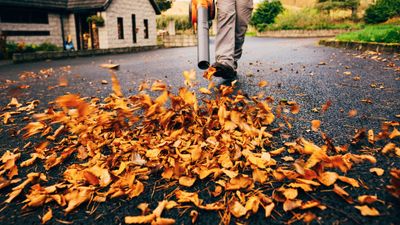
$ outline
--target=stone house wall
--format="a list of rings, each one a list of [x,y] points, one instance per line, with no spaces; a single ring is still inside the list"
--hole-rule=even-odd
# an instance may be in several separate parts
[[[113,0],[111,4],[106,11],[101,13],[105,21],[105,26],[99,28],[100,49],[125,47],[140,46],[148,46],[157,44],[156,23],[156,14],[151,4],[148,0],[135,0],[133,5],[133,0]],[[132,14],[136,14],[136,27],[139,29],[137,35],[137,42],[133,44],[132,25]],[[118,39],[118,35],[117,18],[122,16],[123,20],[124,39]],[[145,28],[144,23],[144,19],[148,19],[149,33],[149,39],[144,39],[144,32]]]
[[[13,23],[0,23],[0,30],[3,31],[49,31],[51,35],[47,36],[8,36],[7,41],[19,42],[23,42],[28,44],[39,44],[47,42],[54,44],[61,47],[63,46],[61,31],[61,25],[60,14],[49,13],[48,16],[49,24],[35,24]]]

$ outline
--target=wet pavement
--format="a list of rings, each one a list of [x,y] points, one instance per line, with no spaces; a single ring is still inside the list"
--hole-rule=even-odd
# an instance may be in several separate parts
[[[318,39],[291,39],[257,38],[252,37],[246,39],[243,56],[239,64],[237,88],[250,96],[261,92],[274,97],[276,103],[280,101],[295,101],[300,104],[301,112],[290,120],[294,128],[288,132],[293,138],[302,136],[315,140],[320,138],[310,130],[310,121],[314,119],[322,120],[321,129],[339,145],[348,143],[356,129],[363,128],[378,130],[383,121],[399,121],[395,116],[400,114],[400,73],[394,65],[400,66],[400,60],[394,55],[381,55],[365,54],[355,51],[330,48],[317,45]],[[0,105],[5,106],[13,96],[24,102],[40,99],[40,107],[45,108],[48,102],[65,93],[78,93],[82,96],[105,98],[111,93],[111,78],[108,70],[100,67],[102,63],[120,63],[120,69],[116,72],[124,93],[128,95],[136,93],[139,84],[143,81],[163,80],[175,91],[184,85],[182,71],[196,68],[196,47],[163,49],[139,53],[91,57],[19,64],[0,64]],[[384,220],[363,218],[357,215],[359,222],[378,224],[400,223],[395,213],[400,207],[397,205],[387,212]],[[117,223],[119,214],[121,220],[128,207],[117,201],[109,203],[120,206],[115,215],[109,214],[97,222],[102,224]],[[390,159],[386,157],[378,160],[382,168],[400,167],[399,158]],[[383,191],[388,178],[370,177],[381,191],[381,199],[391,198]],[[0,148],[5,149],[19,144],[19,140],[10,144],[8,133],[3,133],[0,137]],[[335,215],[326,215],[330,222],[353,223],[339,213]],[[209,84],[202,76],[202,72],[198,70],[197,77],[198,87],[205,87]],[[56,87],[61,76],[68,80],[68,87]],[[322,105],[329,101],[332,106],[324,113],[320,112]],[[368,169],[352,176],[358,177],[370,176]],[[341,205],[347,210],[355,214],[359,213],[353,206]],[[35,76],[26,71],[33,71],[37,78],[28,78],[21,81],[19,76]],[[17,217],[9,220],[18,223],[31,220]],[[262,80],[268,81],[268,86],[261,88],[257,85]],[[357,110],[357,114],[353,117],[348,116],[349,110]],[[225,84],[222,79],[214,78],[216,85]],[[79,215],[69,215],[69,218],[79,222]],[[93,219],[89,219],[88,224],[98,223]],[[21,85],[29,85],[29,88],[20,88]],[[108,84],[102,84],[102,80],[107,80]],[[41,69],[51,69],[40,73]],[[4,218],[6,210],[0,214]]]

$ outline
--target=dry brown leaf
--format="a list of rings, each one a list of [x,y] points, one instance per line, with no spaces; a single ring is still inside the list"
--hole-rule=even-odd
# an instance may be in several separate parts
[[[334,184],[338,178],[340,176],[335,172],[323,172],[318,176],[318,180],[323,184],[326,186],[330,186]]]
[[[347,183],[353,186],[354,187],[360,187],[360,186],[357,180],[355,180],[355,179],[343,176],[339,176],[338,179],[343,182]]]
[[[382,149],[383,150],[381,150],[383,154],[385,154],[390,151],[395,149],[396,145],[393,143],[389,143],[385,145]]]
[[[353,109],[349,111],[348,114],[349,117],[355,117],[357,114],[358,113],[357,110]]]
[[[372,173],[374,173],[379,176],[382,176],[384,174],[384,170],[382,168],[378,168],[374,167],[376,168],[371,168],[369,171]]]
[[[395,127],[391,133],[390,132],[389,138],[392,139],[393,139],[400,136],[400,134],[399,129],[398,131]]]
[[[301,207],[302,203],[302,201],[300,200],[295,199],[293,200],[287,199],[283,204],[283,208],[285,212],[290,211],[297,208]]]
[[[268,85],[268,82],[264,80],[262,82],[261,80],[258,84],[259,87],[262,88]]]
[[[379,198],[375,195],[363,195],[358,197],[358,202],[361,204],[371,204],[377,201],[378,199]]]
[[[196,210],[192,210],[190,213],[191,221],[193,225],[197,220],[199,214]]]
[[[189,187],[193,186],[194,182],[195,184],[196,178],[194,177],[183,176],[179,178],[179,184],[183,186]]]
[[[152,220],[151,225],[171,225],[175,224],[175,219],[167,218],[155,218],[157,219],[153,221]]]
[[[366,206],[368,205],[364,205],[362,206],[355,206],[355,208],[359,209],[361,213],[361,215],[366,216],[378,216],[380,215],[379,211],[372,207]]]
[[[121,89],[120,84],[115,73],[112,72],[111,74],[112,88],[113,91],[116,96],[121,97],[123,96]]]
[[[44,224],[48,222],[50,219],[51,221],[52,215],[53,217],[52,210],[50,207],[48,210],[43,216],[41,220],[41,223]]]
[[[311,123],[311,129],[316,132],[319,130],[321,123],[321,121],[319,120],[312,120]]]
[[[198,90],[203,94],[207,94],[210,95],[211,93],[212,92],[208,89],[203,87]]]
[[[126,224],[143,224],[150,223],[157,217],[153,214],[149,214],[151,215],[139,216],[126,216],[124,220]]]
[[[245,215],[247,212],[246,208],[238,201],[237,200],[233,200],[229,203],[228,208],[229,206],[229,212],[234,216],[237,218],[239,218]]]
[[[271,216],[272,210],[274,209],[275,205],[273,202],[265,206],[265,216],[266,218]]]

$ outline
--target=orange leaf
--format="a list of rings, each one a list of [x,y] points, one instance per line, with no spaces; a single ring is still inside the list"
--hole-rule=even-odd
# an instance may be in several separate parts
[[[270,205],[265,206],[265,217],[267,217],[271,216],[272,211],[275,206],[275,205],[273,202],[269,204]]]
[[[311,129],[316,132],[320,128],[321,122],[320,120],[312,120],[311,123]]]
[[[44,224],[49,221],[52,217],[53,216],[52,211],[52,210],[50,207],[49,209],[44,215],[41,220],[41,223]]]
[[[262,82],[261,80],[258,84],[258,85],[260,88],[264,87],[268,85],[268,82],[264,80]]]
[[[394,130],[390,133],[389,138],[392,139],[393,139],[400,136],[400,134],[399,129],[398,131],[395,127]]]
[[[151,223],[156,217],[156,215],[152,214],[144,216],[126,216],[125,219],[125,223],[128,224],[142,224]]]
[[[379,176],[382,176],[384,172],[384,170],[380,168],[371,168],[369,171],[372,173],[374,173]]]
[[[97,185],[101,182],[99,180],[95,175],[88,171],[84,171],[83,176],[84,174],[85,179],[92,185]]]
[[[323,172],[325,173],[321,173],[318,178],[319,181],[326,186],[329,186],[334,184],[339,176],[336,172]]]
[[[197,179],[193,177],[183,176],[179,178],[179,184],[183,186],[189,187],[193,186],[193,185],[196,180]]]
[[[299,207],[301,207],[302,203],[302,201],[300,200],[295,200],[297,199],[293,200],[287,199],[283,204],[283,208],[285,212],[290,211]]]
[[[396,145],[393,143],[389,143],[385,145],[382,149],[382,153],[384,154],[394,149],[395,149]]]
[[[234,216],[237,218],[244,216],[247,212],[246,208],[238,201],[236,200],[234,200],[229,203],[229,212]]]
[[[374,195],[361,195],[363,196],[359,196],[358,199],[359,203],[362,204],[371,204],[378,200],[377,196],[376,195],[372,196]]]
[[[359,187],[359,185],[358,181],[352,178],[347,177],[343,176],[339,176],[338,179],[343,182],[347,183],[353,186],[354,187]]]
[[[349,111],[348,114],[349,117],[355,117],[357,114],[358,113],[357,110],[353,109]]]
[[[121,89],[120,84],[115,73],[113,72],[111,73],[112,89],[115,95],[119,96],[117,97],[122,97],[123,95]]]
[[[379,211],[372,207],[371,208],[366,205],[362,205],[364,206],[355,206],[355,208],[359,209],[361,213],[361,215],[366,216],[378,216],[380,215]]]

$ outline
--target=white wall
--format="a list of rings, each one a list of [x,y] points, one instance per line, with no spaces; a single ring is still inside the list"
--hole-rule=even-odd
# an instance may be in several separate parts
[[[105,21],[105,26],[100,28],[99,29],[100,48],[112,48],[136,46],[144,46],[155,45],[157,44],[156,23],[156,14],[149,0],[113,0],[111,4],[106,11],[101,13]],[[140,29],[137,35],[137,44],[133,43],[131,14],[136,14],[136,27]],[[124,39],[118,39],[117,17],[123,17],[124,35]],[[149,27],[149,39],[144,39],[144,19],[148,19]]]

